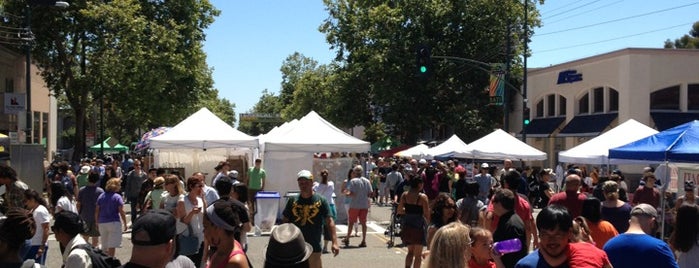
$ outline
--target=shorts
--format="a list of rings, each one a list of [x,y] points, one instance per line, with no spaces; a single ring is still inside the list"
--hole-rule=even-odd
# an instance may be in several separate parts
[[[358,218],[360,223],[365,224],[367,220],[368,210],[369,209],[362,209],[350,208],[348,212],[349,223],[350,222],[356,222]]]
[[[116,222],[100,223],[98,224],[99,228],[99,231],[101,235],[101,239],[102,248],[116,248],[121,247],[122,239],[122,235],[121,222],[117,221]]]
[[[94,221],[90,221],[92,222],[86,222],[86,227],[84,235],[88,236],[89,237],[99,237],[100,235],[99,229],[97,227],[97,223]]]

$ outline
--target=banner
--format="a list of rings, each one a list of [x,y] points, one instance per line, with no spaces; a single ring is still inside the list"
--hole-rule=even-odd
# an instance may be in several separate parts
[[[505,64],[501,63],[491,63],[491,68],[489,82],[490,80],[489,87],[490,105],[503,105],[504,97],[505,80],[505,75],[506,71],[505,68]]]
[[[11,93],[4,93],[4,114],[17,114],[25,111],[26,96],[25,94]]]

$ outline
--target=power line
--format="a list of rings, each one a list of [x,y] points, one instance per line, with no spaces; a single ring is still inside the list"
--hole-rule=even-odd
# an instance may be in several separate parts
[[[623,0],[619,0],[615,2],[614,2],[589,10],[579,13],[566,17],[553,21],[549,22],[545,22],[545,25],[548,25],[565,20],[585,14],[604,8],[609,6],[625,1]]]
[[[534,52],[537,53],[543,53],[574,48],[584,46],[592,45],[622,39],[633,37],[646,34],[662,31],[675,28],[681,27],[685,27],[689,24],[690,25],[694,22],[690,22],[681,24],[660,29],[653,30],[634,34],[623,36],[613,38],[609,39],[592,42],[575,45],[544,50]]]
[[[684,5],[655,11],[650,12],[626,17],[607,21],[596,23],[588,25],[571,28],[563,30],[556,31],[545,33],[539,34],[535,34],[535,36],[541,36],[554,34],[564,32],[592,27],[609,23],[621,21],[630,19],[650,15],[660,13],[672,10],[686,7],[699,4],[699,2],[695,2],[693,3]]]
[[[560,10],[561,9],[568,7],[570,5],[564,5],[550,10],[546,10],[548,11],[542,13],[541,15],[545,15],[544,14]]]
[[[564,11],[551,15],[545,18],[544,19],[544,20],[547,19],[561,15],[569,12],[574,11],[578,9],[595,3],[600,1],[601,0],[597,0],[584,4],[580,5]]]

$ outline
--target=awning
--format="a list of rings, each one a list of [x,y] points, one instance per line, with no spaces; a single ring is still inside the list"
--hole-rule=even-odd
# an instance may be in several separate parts
[[[576,137],[591,136],[595,136],[600,134],[603,130],[609,126],[612,121],[618,117],[618,113],[611,113],[607,114],[603,114],[583,115],[576,116],[561,130],[557,136],[562,137],[568,137],[572,136]]]
[[[651,112],[650,114],[653,120],[658,131],[663,131],[685,123],[690,122],[694,120],[699,120],[699,113],[681,112]]]
[[[548,137],[565,121],[565,117],[554,117],[552,118],[541,118],[533,119],[530,123],[526,128],[527,132],[527,136],[532,137]]]

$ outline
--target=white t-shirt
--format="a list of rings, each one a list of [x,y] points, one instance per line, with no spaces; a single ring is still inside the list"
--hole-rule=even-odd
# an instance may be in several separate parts
[[[62,196],[57,202],[56,207],[61,209],[62,210],[70,211],[75,213],[77,214],[78,213],[77,208],[75,202],[70,200],[67,196]],[[56,212],[60,211],[57,209]]]
[[[42,224],[50,222],[51,217],[46,207],[42,205],[38,205],[34,210],[32,214],[35,221],[35,225],[36,229],[35,235],[31,239],[31,246],[40,246],[42,242],[43,233],[43,229]]]
[[[322,196],[326,198],[327,202],[331,205],[336,205],[332,196],[334,191],[334,182],[332,181],[328,181],[328,184],[316,183],[313,188],[314,191]]]

